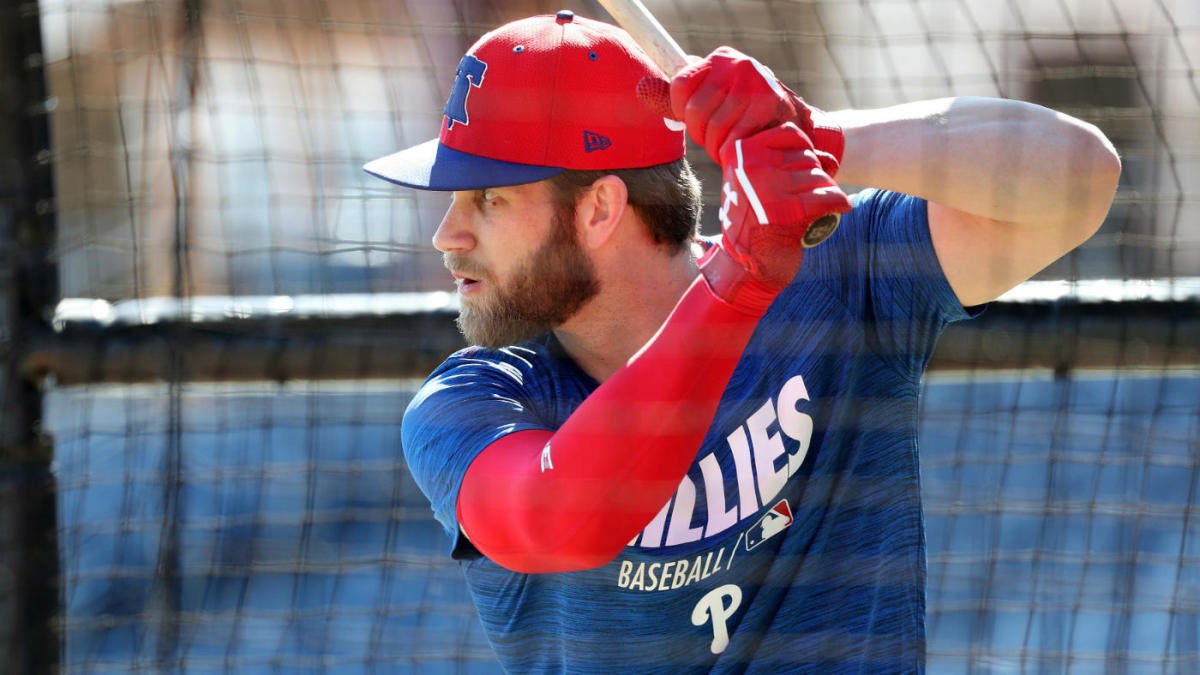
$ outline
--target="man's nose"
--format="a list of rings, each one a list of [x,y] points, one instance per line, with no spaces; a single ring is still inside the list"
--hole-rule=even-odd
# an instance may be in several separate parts
[[[442,252],[459,252],[471,249],[475,243],[474,235],[470,228],[470,218],[468,212],[472,200],[468,194],[455,192],[452,197],[451,203],[443,217],[433,237],[433,244],[436,249]]]

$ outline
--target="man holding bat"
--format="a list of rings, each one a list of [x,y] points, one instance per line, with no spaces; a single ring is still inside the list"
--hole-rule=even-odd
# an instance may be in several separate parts
[[[481,38],[460,62],[437,140],[370,162],[367,171],[400,185],[449,192],[453,199],[433,239],[459,288],[461,329],[472,346],[453,355],[428,378],[405,413],[402,442],[411,470],[453,542],[488,637],[504,667],[511,672],[920,672],[924,662],[924,553],[915,426],[921,377],[939,333],[1084,241],[1103,222],[1121,169],[1112,147],[1093,126],[1029,103],[975,98],[932,101],[869,111],[822,112],[809,106],[753,59],[724,47],[668,79],[619,28],[563,13],[509,23]],[[699,188],[684,157],[684,129],[722,168],[721,238],[711,243],[698,239]],[[833,178],[871,188],[847,198]],[[829,214],[844,214],[831,236]]]

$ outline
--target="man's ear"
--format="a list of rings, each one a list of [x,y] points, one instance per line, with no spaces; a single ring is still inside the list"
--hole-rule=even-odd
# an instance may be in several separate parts
[[[576,205],[576,224],[580,232],[580,241],[585,247],[596,248],[602,245],[611,238],[626,210],[628,197],[626,184],[618,177],[610,174],[597,179],[580,197]]]

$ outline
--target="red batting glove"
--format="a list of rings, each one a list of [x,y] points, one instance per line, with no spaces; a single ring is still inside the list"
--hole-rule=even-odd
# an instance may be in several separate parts
[[[729,47],[719,47],[704,59],[691,64],[677,73],[670,83],[671,116],[684,122],[692,139],[704,147],[715,161],[721,162],[720,153],[728,139],[743,138],[761,130],[787,122],[795,123],[812,141],[824,172],[831,177],[836,175],[844,149],[843,131],[824,111],[810,106],[778,80],[770,69],[751,57]]]
[[[786,123],[744,138],[734,138],[721,147],[720,160],[723,171],[722,205],[720,211],[724,239],[703,263],[701,272],[718,297],[752,314],[763,314],[777,294],[791,282],[800,267],[808,227],[824,217],[851,210],[850,201],[834,180],[824,170],[810,139],[794,124]]]

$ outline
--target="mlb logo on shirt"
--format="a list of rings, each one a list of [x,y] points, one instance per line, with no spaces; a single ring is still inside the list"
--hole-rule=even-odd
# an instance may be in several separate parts
[[[792,512],[786,499],[779,502],[752,526],[747,532],[745,538],[745,546],[747,551],[751,550],[782,531],[792,524],[794,520]]]

